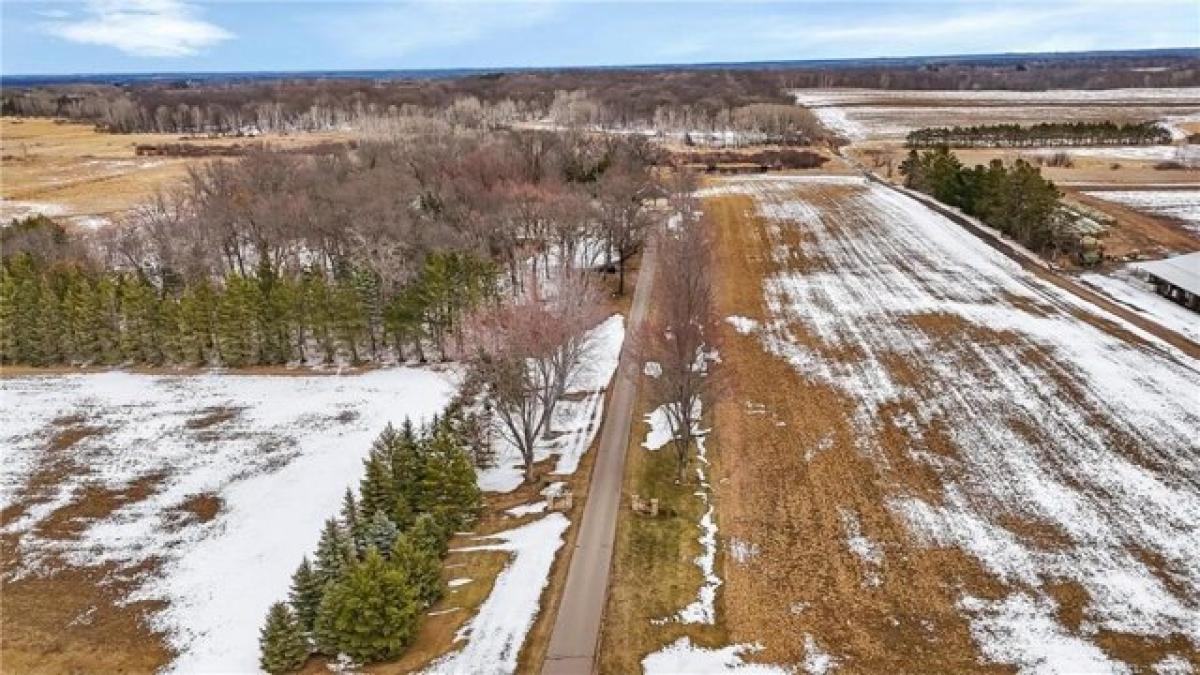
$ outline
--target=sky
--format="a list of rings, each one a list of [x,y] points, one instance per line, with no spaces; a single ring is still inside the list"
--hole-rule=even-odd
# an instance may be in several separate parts
[[[86,73],[531,67],[715,62],[1190,47],[1200,47],[1200,0],[1085,0],[782,1],[731,0],[643,2],[628,0],[419,0],[415,1],[225,0],[0,0],[0,72],[6,75]]]

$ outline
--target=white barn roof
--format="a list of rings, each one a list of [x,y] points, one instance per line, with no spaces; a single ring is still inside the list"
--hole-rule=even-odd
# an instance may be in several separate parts
[[[1200,296],[1200,251],[1162,260],[1139,263],[1139,267],[1148,273],[1173,285]]]

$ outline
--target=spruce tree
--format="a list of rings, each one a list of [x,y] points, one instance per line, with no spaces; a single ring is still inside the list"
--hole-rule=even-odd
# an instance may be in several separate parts
[[[303,630],[311,632],[314,628],[316,616],[323,593],[323,588],[320,580],[310,564],[309,559],[305,556],[292,578],[292,582],[289,594],[289,601],[297,619]]]
[[[331,518],[327,520],[319,541],[315,556],[314,567],[314,573],[320,585],[324,587],[339,580],[355,560],[354,547],[347,534],[339,525],[336,520]]]
[[[266,622],[260,633],[260,665],[266,671],[273,674],[297,671],[304,664],[310,652],[308,644],[299,623],[287,605],[277,602],[269,610]]]
[[[345,529],[353,540],[358,541],[362,532],[363,520],[360,516],[358,503],[354,496],[353,491],[347,486],[344,495],[340,515],[342,524]]]
[[[399,529],[382,510],[376,511],[374,515],[362,530],[362,537],[360,545],[363,550],[367,550],[373,547],[386,555],[390,553],[392,545],[399,534]]]
[[[404,567],[389,562],[376,549],[370,548],[362,561],[354,565],[343,578],[328,589],[321,603],[316,624],[316,635],[322,650],[328,653],[343,653],[360,662],[387,660],[399,656],[414,636],[420,609],[420,600]]]

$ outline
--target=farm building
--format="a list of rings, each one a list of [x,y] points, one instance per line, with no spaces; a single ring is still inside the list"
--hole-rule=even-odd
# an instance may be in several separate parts
[[[1200,251],[1163,260],[1140,263],[1138,266],[1142,275],[1154,284],[1158,293],[1194,311],[1200,312]]]

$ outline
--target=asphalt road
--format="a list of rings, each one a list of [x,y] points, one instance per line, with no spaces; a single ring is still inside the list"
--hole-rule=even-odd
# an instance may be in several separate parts
[[[620,365],[601,431],[599,447],[581,523],[570,563],[564,592],[558,611],[542,671],[543,675],[581,675],[593,672],[603,613],[605,609],[617,519],[621,503],[621,492],[626,450],[640,368],[625,349],[622,354]],[[634,335],[646,312],[654,279],[656,263],[655,247],[652,242],[644,252],[626,332],[627,339]]]

